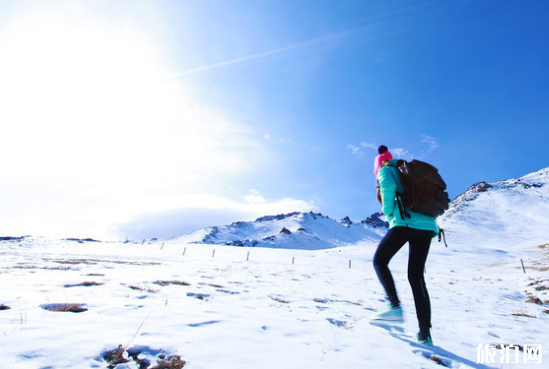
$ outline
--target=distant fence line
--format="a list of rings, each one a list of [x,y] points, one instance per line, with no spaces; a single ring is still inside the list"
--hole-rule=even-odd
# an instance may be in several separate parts
[[[238,261],[253,262],[270,262],[285,265],[304,265],[314,263],[316,256],[312,256],[304,255],[300,257],[299,255],[292,255],[292,249],[266,249],[258,248],[254,254],[254,250],[242,250],[246,252],[241,254],[237,252],[240,247],[217,245],[203,245],[191,246],[187,244],[166,244],[165,242],[160,245],[160,250],[166,250],[168,245],[171,252],[187,258],[201,260],[214,259],[238,262]],[[343,268],[350,269],[357,268],[362,269],[361,264],[371,263],[371,260],[364,260],[356,261],[352,259],[339,257],[334,251],[334,267],[338,262]],[[267,256],[261,257],[262,254],[274,250],[280,250],[284,255],[278,255],[274,260],[271,254]],[[231,248],[230,253],[217,252],[218,249],[222,250],[226,247]],[[296,249],[296,253],[315,251],[323,251],[321,250],[304,250]],[[179,247],[183,248],[179,251],[175,251]],[[256,259],[254,255],[260,255]],[[230,257],[227,257],[229,253]]]

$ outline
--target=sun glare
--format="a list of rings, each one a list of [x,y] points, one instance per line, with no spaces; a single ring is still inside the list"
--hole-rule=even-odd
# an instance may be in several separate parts
[[[42,153],[53,158],[66,157],[66,149],[76,150],[75,154],[84,154],[84,148],[90,149],[98,143],[106,144],[111,139],[119,140],[131,132],[148,124],[152,115],[164,111],[161,105],[167,100],[166,89],[157,89],[153,94],[148,84],[161,73],[161,66],[147,45],[140,45],[139,41],[130,35],[124,38],[116,30],[91,24],[76,24],[59,16],[52,15],[48,17],[33,18],[12,24],[2,39],[3,56],[0,65],[2,80],[0,90],[2,101],[7,102],[2,113],[3,128],[11,137],[22,138],[31,146],[44,148],[47,140],[49,149]]]
[[[12,24],[0,42],[3,50],[0,65],[1,80],[0,98],[6,104],[1,113],[3,134],[25,142],[27,146],[43,152],[39,155],[22,153],[12,165],[12,171],[30,166],[37,170],[51,173],[71,167],[76,171],[83,167],[88,172],[95,167],[99,173],[113,175],[112,171],[125,173],[153,166],[158,169],[175,165],[192,169],[213,165],[214,161],[228,161],[226,168],[235,168],[239,164],[229,156],[219,156],[219,141],[243,133],[234,131],[236,126],[224,121],[210,111],[196,106],[178,81],[167,81],[162,79],[167,73],[160,54],[143,34],[122,31],[97,24],[78,24],[57,15],[43,16]],[[19,143],[14,143],[12,149],[19,147]],[[46,160],[41,166],[33,164]],[[113,166],[113,161],[123,161]]]
[[[222,182],[223,176],[244,172],[249,165],[249,151],[256,149],[246,128],[225,119],[213,109],[197,105],[190,94],[191,88],[178,80],[163,78],[171,73],[166,66],[164,53],[155,46],[146,30],[120,28],[88,18],[84,21],[72,19],[61,13],[41,13],[13,19],[0,33],[0,102],[0,134],[3,138],[0,155],[11,160],[3,161],[3,171],[23,181],[27,180],[41,188],[70,189],[56,205],[64,213],[74,212],[83,203],[91,203],[89,219],[101,216],[104,223],[130,216],[136,212],[146,212],[148,207],[159,208],[154,196],[206,191],[215,180]],[[80,203],[68,203],[69,192],[84,196]],[[177,201],[168,206],[178,207]]]

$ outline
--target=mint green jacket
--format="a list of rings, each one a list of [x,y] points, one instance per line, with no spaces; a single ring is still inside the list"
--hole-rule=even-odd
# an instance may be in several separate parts
[[[381,211],[387,216],[390,228],[401,226],[424,230],[429,230],[433,231],[433,238],[438,234],[438,227],[436,223],[435,218],[408,210],[411,217],[409,218],[406,217],[402,218],[399,209],[397,201],[397,192],[402,193],[404,192],[399,175],[399,171],[396,165],[397,159],[388,161],[390,162],[378,171],[377,179],[379,184],[383,206]]]

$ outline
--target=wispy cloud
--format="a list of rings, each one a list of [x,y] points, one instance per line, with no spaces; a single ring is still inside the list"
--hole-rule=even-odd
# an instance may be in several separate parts
[[[349,144],[348,143],[347,148],[351,150],[354,155],[355,153],[355,155],[360,153],[361,149],[360,147],[352,144]]]
[[[371,143],[365,142],[361,142],[357,145],[353,144],[348,144],[347,147],[350,151],[351,150],[354,155],[363,155],[364,153],[364,149],[369,150],[377,150],[378,145]]]
[[[409,160],[413,159],[413,154],[409,151],[407,149],[401,148],[393,148],[395,149],[390,149],[390,151],[395,159],[400,159]]]
[[[358,145],[352,144],[348,144],[347,147],[354,155],[372,155],[372,157],[378,154],[377,150],[380,145],[368,142],[362,142]],[[409,149],[396,147],[389,147],[389,150],[393,156],[395,158],[407,160],[411,160],[416,157]],[[431,151],[438,147],[434,138],[424,135],[422,142],[428,143]]]
[[[384,38],[407,32],[410,27],[410,20],[402,21],[396,21],[393,17],[404,13],[411,14],[422,7],[413,6],[398,11],[380,15],[375,18],[370,19],[367,23],[361,26],[321,36],[302,42],[274,49],[240,57],[184,70],[167,75],[162,79],[170,79],[211,70],[262,58],[310,47],[346,39],[352,37],[361,36],[361,43],[377,41]],[[387,22],[389,18],[393,22]]]
[[[394,157],[407,160],[418,159],[422,159],[429,154],[438,148],[439,146],[437,139],[434,137],[423,134],[422,136],[420,148],[421,154],[418,155],[416,151],[412,152],[407,149],[403,148],[394,148],[390,150]],[[424,149],[425,145],[428,148]]]
[[[427,144],[428,146],[427,154],[433,151],[439,147],[439,145],[436,139],[436,138],[424,134],[423,137],[422,142]]]
[[[364,148],[377,150],[378,147],[379,146],[373,143],[371,143],[361,142],[360,145]]]
[[[314,42],[312,41],[304,43],[281,48],[246,56],[225,61],[204,66],[190,69],[178,72],[165,76],[164,80],[165,79],[169,79],[197,73],[219,68],[240,63],[256,59],[258,59],[278,54],[302,48],[306,46],[312,45],[320,41]]]

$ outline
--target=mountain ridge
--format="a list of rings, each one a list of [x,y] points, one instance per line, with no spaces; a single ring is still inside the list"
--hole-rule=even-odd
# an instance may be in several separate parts
[[[474,234],[472,239],[481,242],[496,245],[504,240],[511,239],[520,244],[529,244],[549,241],[549,219],[543,215],[549,214],[549,168],[545,168],[520,177],[488,183],[484,182],[475,183],[451,202],[449,210],[443,215],[437,219],[439,225],[450,233],[458,233],[467,229],[473,229]]]
[[[320,213],[308,212],[310,213],[294,212],[293,213],[264,216],[248,222],[240,221],[229,225],[209,227],[171,238],[171,241],[199,244],[217,244],[233,246],[284,248],[304,249],[308,250],[332,248],[364,241],[370,241],[380,239],[385,232],[386,226],[378,212],[360,223],[353,223],[347,216],[339,222]]]

